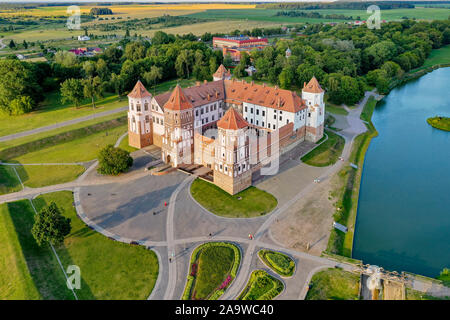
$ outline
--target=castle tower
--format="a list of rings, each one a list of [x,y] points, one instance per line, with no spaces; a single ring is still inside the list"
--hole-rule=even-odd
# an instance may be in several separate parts
[[[128,118],[128,131],[129,145],[139,149],[152,144],[153,142],[153,132],[150,106],[151,102],[152,96],[146,89],[142,83],[138,81],[133,89],[128,96],[129,101]]]
[[[231,78],[231,73],[221,64],[217,70],[213,75],[213,79],[214,81],[225,80],[230,80]]]
[[[194,119],[192,103],[187,99],[179,85],[177,85],[168,100],[164,106],[164,134],[162,144],[162,159],[167,163],[171,163],[174,168],[181,164],[193,164],[193,148],[194,144],[193,137]]]
[[[216,141],[214,173],[214,183],[227,192],[233,195],[249,187],[252,181],[252,174],[250,169],[249,156],[249,138],[247,134],[248,124],[244,119],[234,108],[230,108],[221,119],[217,122],[218,130],[218,136]]]
[[[323,137],[324,125],[325,108],[324,99],[324,91],[315,77],[314,77],[306,84],[305,82],[302,91],[302,99],[305,100],[307,106],[306,131],[306,140],[310,141],[315,142],[319,140]]]

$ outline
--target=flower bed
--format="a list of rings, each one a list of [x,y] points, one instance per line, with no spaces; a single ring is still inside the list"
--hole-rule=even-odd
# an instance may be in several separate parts
[[[295,262],[288,256],[279,252],[276,252],[268,250],[259,250],[258,255],[265,264],[275,272],[280,275],[284,277],[290,277],[294,274],[295,268]]]
[[[238,300],[272,300],[282,292],[284,288],[284,284],[279,280],[273,277],[263,270],[254,270],[245,288],[239,296]]]
[[[193,251],[190,262],[190,267],[186,285],[182,298],[182,300],[216,300],[224,293],[236,276],[237,271],[241,258],[240,251],[234,244],[223,242],[209,242],[199,246]]]

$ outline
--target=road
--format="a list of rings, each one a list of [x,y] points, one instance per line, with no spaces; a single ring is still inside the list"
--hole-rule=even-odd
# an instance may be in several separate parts
[[[0,137],[0,142],[8,141],[27,136],[44,132],[63,127],[79,123],[98,118],[122,112],[127,110],[129,106],[124,106],[126,107],[122,107],[102,112],[93,114],[86,116],[73,119],[46,126],[34,129],[13,134]]]

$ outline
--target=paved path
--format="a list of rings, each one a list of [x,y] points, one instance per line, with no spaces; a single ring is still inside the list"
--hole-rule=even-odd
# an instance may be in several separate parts
[[[3,42],[2,40],[4,39],[0,39],[0,50],[4,49],[6,46]]]
[[[189,187],[195,176],[185,176],[178,172],[162,177],[156,177],[143,170],[149,159],[153,160],[153,154],[142,150],[132,154],[136,158],[132,171],[119,177],[101,177],[94,170],[97,165],[95,161],[77,181],[35,189],[30,188],[14,193],[0,196],[0,203],[35,197],[40,194],[64,190],[73,190],[76,210],[81,219],[93,229],[115,240],[127,243],[135,242],[154,250],[158,257],[160,270],[157,281],[149,299],[180,299],[183,291],[189,267],[190,255],[197,245],[210,241],[229,241],[239,246],[243,256],[237,276],[221,299],[235,299],[247,283],[250,273],[255,269],[266,268],[258,259],[257,252],[262,248],[283,252],[295,259],[297,271],[291,279],[282,279],[286,289],[280,294],[279,299],[305,299],[310,279],[316,272],[325,268],[339,267],[351,272],[356,268],[352,265],[286,248],[274,242],[269,233],[270,226],[279,216],[307,194],[313,191],[318,185],[312,182],[307,183],[289,195],[271,214],[261,217],[249,219],[227,218],[216,216],[200,206],[190,196]],[[342,157],[348,158],[354,138],[367,129],[359,118],[363,107],[373,92],[367,94],[356,109],[349,109],[347,120],[349,126],[337,133],[345,138],[345,144]],[[414,280],[413,288],[443,295],[449,293],[442,286],[430,285],[423,281]],[[322,181],[331,178],[342,166],[344,162],[339,161],[334,165],[324,168],[318,178]],[[161,207],[161,201],[168,201],[168,208]],[[244,237],[249,233],[255,234],[253,240]],[[126,137],[125,133],[118,139],[116,146]],[[214,233],[211,237],[207,235],[213,229]],[[153,228],[158,232],[148,233]],[[90,197],[92,191],[97,197]],[[142,235],[135,231],[142,230]]]
[[[71,125],[106,116],[122,112],[127,110],[129,106],[124,106],[126,107],[122,107],[106,111],[93,114],[86,116],[73,119],[42,127],[34,129],[13,134],[0,137],[0,142],[8,141],[19,138],[48,131],[59,128]]]

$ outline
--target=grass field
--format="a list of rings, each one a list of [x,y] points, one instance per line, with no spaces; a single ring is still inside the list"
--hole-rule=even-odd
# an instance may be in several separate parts
[[[268,193],[252,186],[241,192],[233,196],[229,194],[213,184],[197,178],[191,185],[191,193],[194,199],[200,203],[204,207],[208,210],[220,216],[229,217],[247,218],[260,216],[271,212],[277,206],[277,201],[275,197]]]
[[[333,269],[331,268],[314,274],[310,282],[310,287],[305,300],[359,300],[359,285],[360,279],[359,275],[338,269]]]
[[[60,101],[60,96],[59,92],[54,92],[46,96],[46,100],[35,111],[19,116],[0,116],[0,136],[8,135],[27,130],[31,130],[37,128],[58,123],[72,119],[90,115],[122,107],[127,106],[128,102],[126,97],[119,102],[117,95],[110,95],[96,102],[97,108],[93,109],[90,103],[86,99],[84,102],[78,109],[71,104],[62,104]]]
[[[55,248],[65,269],[69,265],[76,265],[80,267],[82,280],[81,289],[77,291],[78,299],[116,299],[120,300],[129,299],[147,299],[155,284],[158,274],[158,261],[155,253],[140,246],[134,246],[114,241],[90,229],[78,218],[74,207],[72,192],[64,191],[42,195],[34,200],[37,210],[53,201],[64,211],[64,216],[71,219],[72,230],[65,240],[63,245]]]
[[[74,180],[82,174],[85,170],[84,166],[74,165],[52,165],[50,166],[44,165],[42,166],[15,166],[18,173],[22,181],[25,186],[35,188],[42,187],[50,185],[63,183],[68,182]]]
[[[0,195],[4,194],[18,191],[22,190],[22,187],[13,167],[0,165]]]
[[[343,115],[348,115],[348,112],[343,107],[334,105],[329,103],[326,103],[326,107],[325,108],[326,112],[329,112],[334,114]]]
[[[410,73],[413,73],[417,71],[441,64],[449,64],[450,62],[450,45],[447,45],[439,49],[436,49],[432,50],[428,58],[427,58],[422,66],[416,69],[410,71]],[[450,14],[450,9],[448,9],[449,11],[449,16]]]
[[[291,277],[295,270],[295,262],[291,258],[286,255],[279,252],[272,251],[268,250],[259,250],[258,255],[265,264],[275,272],[280,275],[286,277]]]
[[[247,9],[235,10],[231,9],[221,10],[212,9],[201,12],[190,14],[191,17],[216,19],[217,20],[238,19],[258,21],[265,21],[276,22],[285,24],[294,23],[306,23],[331,22],[344,21],[337,19],[318,19],[299,17],[295,17],[275,16],[277,12],[283,10],[273,9],[254,8],[256,9]],[[429,20],[438,19],[444,20],[448,18],[449,14],[449,9],[445,8],[415,8],[413,9],[403,9],[381,10],[381,18],[388,21],[393,20],[398,20],[404,17]],[[364,10],[330,9],[318,9],[316,10],[297,10],[305,12],[318,12],[323,15],[338,14],[348,16],[352,16],[355,21],[359,15],[361,20],[366,20],[371,15]]]
[[[375,108],[377,103],[377,101],[372,95],[368,100],[361,113],[360,118],[361,119],[367,122],[369,122],[370,121]]]
[[[341,154],[345,144],[344,138],[334,133],[329,130],[326,130],[326,134],[328,135],[328,139],[322,143],[317,147],[301,158],[303,162],[309,165],[320,167],[328,166],[333,164],[337,162]]]
[[[66,286],[64,275],[54,255],[48,246],[43,247],[39,247],[36,243],[30,231],[34,222],[34,212],[28,200],[14,202],[0,205],[0,256],[0,300],[11,300],[16,299],[23,300],[50,299],[73,300],[74,297],[72,293]]]
[[[101,123],[90,127],[86,127],[52,136],[46,138],[12,146],[4,149],[0,149],[0,159],[9,162],[17,162],[22,164],[39,163],[68,163],[88,161],[95,159],[100,149],[109,144],[114,144],[121,135],[127,131],[126,117],[117,120]]]
[[[124,137],[119,145],[119,148],[121,148],[131,153],[135,151],[139,150],[139,149],[129,146],[129,142],[128,135]]]
[[[279,280],[270,275],[264,270],[256,270],[253,271],[247,284],[243,291],[238,298],[238,300],[271,300],[277,296],[282,292],[284,288],[284,284]]]

